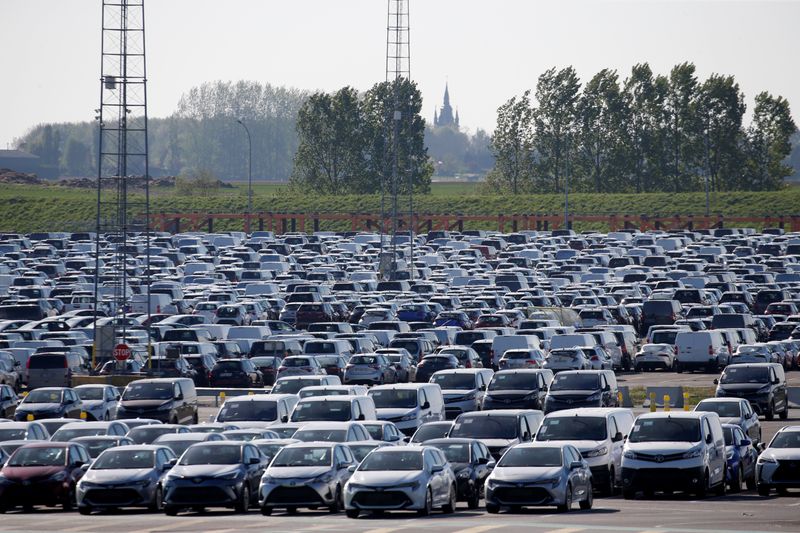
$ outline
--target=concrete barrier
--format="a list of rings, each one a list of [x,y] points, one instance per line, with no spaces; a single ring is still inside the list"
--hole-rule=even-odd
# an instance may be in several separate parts
[[[796,408],[800,408],[800,387],[787,387],[787,396],[790,407]]]
[[[683,386],[671,387],[663,387],[647,386],[643,407],[647,408],[651,407],[650,399],[651,393],[655,393],[655,405],[659,408],[664,408],[664,396],[669,396],[669,404],[670,408],[684,408]]]
[[[111,375],[72,375],[71,384],[74,387],[80,385],[93,384],[112,385],[121,389],[124,389],[130,382],[149,378],[145,375],[136,375],[115,374]]]
[[[630,396],[630,388],[627,386],[619,386],[618,389],[621,396],[620,407],[633,408],[634,406],[633,402]]]

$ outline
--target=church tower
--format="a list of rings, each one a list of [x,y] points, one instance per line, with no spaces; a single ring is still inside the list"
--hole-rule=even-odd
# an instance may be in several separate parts
[[[454,117],[453,109],[450,103],[449,88],[448,84],[446,84],[443,101],[443,105],[437,115],[435,111],[434,122],[434,127],[452,127],[459,128],[459,123],[457,113]]]

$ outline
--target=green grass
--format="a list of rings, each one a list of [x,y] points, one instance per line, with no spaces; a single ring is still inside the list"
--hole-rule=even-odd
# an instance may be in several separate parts
[[[35,187],[18,185],[2,185],[0,189],[0,231],[22,232],[56,230],[71,231],[91,229],[94,225],[96,197],[93,189],[76,189],[54,186]],[[563,196],[554,194],[509,196],[481,194],[476,183],[434,183],[431,194],[414,196],[415,211],[420,214],[510,215],[515,214],[558,214],[563,212]],[[666,216],[704,213],[706,199],[702,193],[598,194],[583,194],[570,195],[571,212],[580,215],[641,214]],[[379,213],[381,203],[379,195],[319,196],[312,194],[298,194],[285,185],[256,183],[254,187],[254,211],[288,213]],[[729,216],[754,216],[800,214],[800,186],[772,192],[735,192],[712,194],[711,213]],[[247,183],[236,183],[234,189],[223,189],[213,197],[184,197],[176,195],[173,189],[152,189],[151,211],[179,213],[201,212],[214,213],[243,213],[247,205]],[[241,229],[241,222],[230,220],[215,225],[218,230]],[[321,229],[330,230],[350,229],[347,223],[324,222]],[[604,230],[604,223],[597,223],[576,225],[577,230]],[[493,229],[491,223],[474,223],[465,224],[466,229]],[[134,194],[131,201],[141,200],[141,196]],[[403,198],[400,209],[407,205]]]
[[[692,408],[703,399],[714,397],[715,393],[715,387],[684,387],[684,392],[689,394],[687,404],[690,410]],[[643,405],[646,395],[646,387],[639,386],[629,388],[630,397],[634,407],[639,408]]]

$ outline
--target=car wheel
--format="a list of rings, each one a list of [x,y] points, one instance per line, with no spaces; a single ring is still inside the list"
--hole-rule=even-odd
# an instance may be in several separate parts
[[[90,515],[92,512],[92,508],[88,506],[79,506],[78,509],[79,514],[84,515]]]
[[[273,509],[272,507],[262,507],[261,506],[260,511],[263,516],[268,516],[272,515]]]
[[[235,507],[235,512],[240,513],[247,513],[249,509],[250,505],[250,492],[249,488],[246,484],[242,490],[239,501]]]
[[[355,519],[359,517],[360,511],[357,509],[347,509],[345,512],[347,517],[353,519]]]
[[[765,419],[769,421],[773,420],[774,418],[774,402],[771,402],[768,408],[765,412]]]
[[[469,509],[477,509],[480,504],[480,490],[476,487],[473,492],[468,499],[467,504]]]
[[[673,368],[674,367],[676,373],[681,373],[683,372],[683,368],[680,362],[679,361],[675,361],[673,364]]]
[[[164,507],[164,511],[167,516],[177,516],[179,509],[178,507],[168,505]]]
[[[770,494],[770,486],[765,484],[758,484],[757,487],[757,491],[760,496],[764,497],[768,497]]]
[[[737,473],[731,481],[730,485],[730,489],[731,493],[736,493],[741,492],[743,483],[743,472],[741,463],[737,469]]]
[[[456,497],[457,491],[455,486],[451,486],[449,499],[447,504],[442,507],[443,513],[447,514],[451,514],[455,512],[457,504],[457,499]]]
[[[106,411],[103,416],[103,420],[106,421],[110,421],[111,419],[110,412]]]
[[[198,414],[196,411],[193,416],[193,424],[198,424],[199,420]]]
[[[154,498],[152,503],[149,507],[149,510],[153,512],[160,512],[163,508],[163,492],[161,487],[157,487],[155,491]]]
[[[615,471],[612,466],[609,470],[608,479],[607,483],[601,488],[601,493],[605,496],[614,496],[616,487],[615,482]]]
[[[753,473],[753,475],[745,480],[747,490],[756,490],[757,488],[757,483],[755,477],[755,473]]]
[[[789,415],[789,411],[788,400],[783,410],[779,415],[780,420],[786,420]]]
[[[558,511],[563,513],[570,512],[572,505],[572,499],[573,497],[572,492],[572,488],[569,483],[566,488],[564,504],[558,506]]]
[[[696,491],[695,494],[698,499],[704,499],[707,495],[709,479],[708,472],[705,472],[702,480],[701,481],[700,485]]]
[[[328,507],[329,513],[334,514],[339,513],[342,507],[341,502],[342,495],[341,494],[341,489],[337,487],[337,488],[333,504]]]
[[[62,509],[65,511],[72,511],[76,501],[76,495],[74,489],[70,489],[69,493],[68,493],[66,498],[62,505]]]
[[[629,500],[635,499],[636,493],[635,489],[629,488],[623,488],[622,494],[624,499]]]
[[[592,489],[590,485],[587,490],[587,494],[585,499],[581,501],[579,505],[582,510],[588,510],[592,509],[593,503],[593,494]]]
[[[488,503],[487,502],[485,507],[488,514],[495,514],[499,513],[500,510],[500,506],[495,504]]]
[[[429,488],[426,492],[424,507],[417,512],[418,516],[428,516],[431,514],[432,506],[432,496]]]
[[[296,506],[289,506],[291,507],[287,507],[286,510],[287,514],[292,515],[296,515],[298,511],[298,510]]]

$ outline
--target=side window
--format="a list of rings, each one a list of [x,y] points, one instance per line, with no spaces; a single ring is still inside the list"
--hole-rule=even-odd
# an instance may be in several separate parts
[[[346,447],[341,448],[346,461],[349,463],[354,463],[355,459],[351,451],[348,447],[344,446]]]
[[[522,439],[526,434],[527,433],[529,437],[531,433],[527,420],[524,417],[520,419],[520,424],[519,437]]]
[[[348,432],[347,437],[347,441],[350,441],[363,440],[359,438],[358,439],[358,435],[355,429],[356,428],[351,428]]]
[[[343,454],[343,449],[344,448],[336,446],[334,450],[334,465],[338,465],[340,463],[345,461],[344,452]]]
[[[353,419],[355,420],[359,420],[359,418],[362,413],[361,406],[360,408],[360,404],[358,401],[354,401],[356,402],[353,402]]]
[[[613,438],[619,431],[618,426],[614,417],[613,416],[609,418],[609,436]]]
[[[427,396],[424,389],[421,389],[420,392],[419,404],[420,406],[424,405],[424,403],[428,401],[427,398]]]
[[[155,461],[156,459],[156,468],[160,469],[167,461],[164,453],[163,450],[159,450],[158,452],[157,450]]]
[[[709,435],[713,435],[708,419],[704,419],[704,437],[706,437]]]
[[[181,389],[179,384],[177,383],[175,383],[173,389],[173,396],[176,397],[180,395],[181,393]]]

